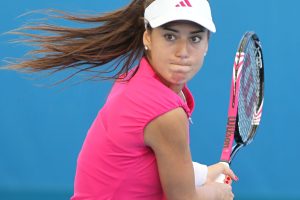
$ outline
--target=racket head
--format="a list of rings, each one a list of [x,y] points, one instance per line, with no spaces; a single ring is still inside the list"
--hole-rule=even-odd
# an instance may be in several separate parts
[[[262,110],[264,95],[264,64],[261,44],[257,35],[252,31],[250,32],[246,32],[242,37],[237,50],[233,67],[232,80],[230,92],[230,100],[229,105],[225,139],[220,161],[230,163],[237,151],[242,147],[249,144],[253,139],[260,121]],[[233,146],[234,142],[237,143]]]
[[[264,99],[264,64],[262,48],[260,40],[255,32],[246,32],[242,38],[238,50],[239,55],[244,55],[243,65],[240,71],[240,75],[239,84],[237,112],[236,129],[234,134],[235,142],[244,146],[250,144],[254,138],[257,132],[257,129],[260,123],[261,118]]]

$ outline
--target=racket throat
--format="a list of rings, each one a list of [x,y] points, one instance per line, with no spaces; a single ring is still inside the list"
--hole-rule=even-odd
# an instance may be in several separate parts
[[[238,151],[241,149],[239,148],[241,148],[245,145],[243,143],[239,143],[235,145],[232,150],[232,151],[230,156],[229,165],[233,159]]]

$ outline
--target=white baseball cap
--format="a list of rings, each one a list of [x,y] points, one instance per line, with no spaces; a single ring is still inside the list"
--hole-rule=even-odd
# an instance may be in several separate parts
[[[210,6],[207,0],[156,0],[150,4],[145,10],[144,16],[145,20],[145,24],[149,23],[152,28],[155,28],[172,21],[181,20],[186,20],[194,22],[204,27],[212,32],[216,32],[216,28],[212,18]]]

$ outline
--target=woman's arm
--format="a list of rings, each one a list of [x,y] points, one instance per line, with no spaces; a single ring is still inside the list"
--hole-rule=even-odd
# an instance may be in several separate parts
[[[195,182],[194,173],[190,150],[189,146],[188,119],[186,114],[182,108],[177,108],[158,117],[149,123],[144,130],[144,139],[146,144],[153,149],[156,157],[161,183],[165,194],[168,200],[231,200],[234,196],[230,185],[215,182],[214,180],[219,174],[223,173],[228,175],[234,177],[233,171],[221,164],[217,164],[213,166],[209,167],[207,181],[202,187],[196,187]]]
[[[168,200],[189,200],[196,199],[196,189],[194,179],[194,175],[192,162],[188,139],[188,120],[186,114],[182,108],[177,108],[156,118],[147,125],[144,131],[144,137],[145,143],[153,149],[156,157],[160,178],[163,189]]]

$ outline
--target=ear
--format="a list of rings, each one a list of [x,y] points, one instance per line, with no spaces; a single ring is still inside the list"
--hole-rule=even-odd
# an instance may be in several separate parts
[[[150,49],[151,43],[151,41],[150,32],[146,30],[145,31],[143,35],[143,42],[144,46],[148,48],[149,49]]]

